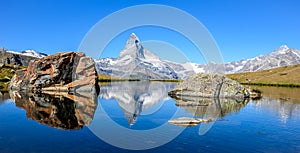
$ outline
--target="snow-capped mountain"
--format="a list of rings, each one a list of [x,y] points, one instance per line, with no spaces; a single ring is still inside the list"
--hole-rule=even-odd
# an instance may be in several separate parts
[[[21,52],[11,51],[5,51],[13,54],[16,54],[21,55],[34,57],[39,58],[47,56],[47,54],[38,52],[34,50],[25,50]]]
[[[21,52],[11,51],[8,50],[4,48],[0,48],[0,64],[21,65],[19,66],[28,66],[29,62],[34,59],[39,58],[46,56],[47,56],[46,54],[37,52],[33,50],[26,50]]]
[[[218,68],[219,66],[219,70],[221,69],[225,70],[225,73],[234,73],[249,72],[253,72],[265,70],[284,66],[291,65],[299,64],[300,62],[300,50],[292,49],[285,45],[282,45],[277,49],[270,53],[265,55],[261,55],[254,58],[248,59],[244,59],[240,61],[227,63],[225,64],[219,64],[209,63],[205,65],[199,65],[195,64],[197,70],[198,69],[202,68],[203,72],[209,72],[209,69],[213,69],[218,70],[217,66]]]
[[[24,50],[26,51],[22,51],[21,54],[25,55],[39,58],[43,57],[48,56],[47,54],[38,52],[34,50]]]
[[[200,65],[195,63],[191,63],[187,62],[182,64],[161,59],[142,46],[138,37],[133,33],[128,40],[124,48],[121,52],[119,58],[106,58],[96,61],[96,68],[99,74],[103,74],[125,78],[152,79],[184,79],[196,73],[204,72],[213,73],[219,72],[229,73],[252,72],[264,70],[284,66],[298,64],[300,63],[300,50],[292,49],[285,45],[282,46],[270,53],[265,55],[261,55],[254,58],[241,60],[242,61],[233,62],[222,64],[209,63],[204,65]]]
[[[152,53],[142,46],[138,37],[133,33],[132,33],[126,43],[125,47],[121,52],[119,58],[105,58],[100,60],[96,60],[96,68],[98,73],[103,74],[125,78],[151,79],[174,79],[185,78],[195,73],[192,66],[188,63],[184,64],[181,64],[164,60],[162,60],[157,56]]]

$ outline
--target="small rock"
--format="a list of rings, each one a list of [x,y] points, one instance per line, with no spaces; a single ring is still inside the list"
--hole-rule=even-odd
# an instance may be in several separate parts
[[[283,101],[287,101],[291,99],[289,98],[278,98]]]
[[[200,123],[207,123],[213,121],[210,119],[206,119],[194,118],[182,117],[177,119],[171,120],[169,120],[168,123],[180,126],[195,126],[199,124]]]

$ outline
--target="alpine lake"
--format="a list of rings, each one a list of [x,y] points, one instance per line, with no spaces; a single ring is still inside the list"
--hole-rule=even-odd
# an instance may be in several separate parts
[[[141,81],[115,82],[109,84],[101,85],[99,95],[72,95],[50,96],[46,94],[34,94],[13,92],[0,94],[0,153],[29,152],[50,152],[76,152],[80,153],[89,152],[206,152],[300,152],[300,88],[268,87],[251,86],[251,88],[259,89],[264,97],[260,99],[249,99],[241,102],[225,99],[203,99],[195,97],[187,97],[180,99],[172,99],[167,93],[179,83]],[[168,121],[182,117],[208,119],[212,122],[196,124],[192,126],[180,126],[168,123]],[[181,102],[197,101],[200,105],[177,105]]]

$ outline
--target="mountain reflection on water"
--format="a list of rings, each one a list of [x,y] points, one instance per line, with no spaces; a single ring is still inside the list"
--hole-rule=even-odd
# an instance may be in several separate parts
[[[193,116],[203,118],[216,120],[224,117],[227,115],[237,113],[242,110],[245,106],[254,106],[256,110],[268,110],[277,116],[279,120],[285,123],[289,118],[300,119],[300,89],[294,88],[257,87],[251,87],[261,90],[263,93],[263,98],[259,100],[246,100],[243,102],[237,102],[231,99],[214,99],[190,97],[182,97],[179,99],[171,99],[168,95],[168,91],[172,90],[178,83],[138,81],[136,82],[114,82],[100,87],[99,99],[105,99],[116,100],[124,115],[127,120],[129,125],[133,125],[141,114],[152,113],[158,109],[153,107],[159,103],[169,100],[174,101],[174,105],[176,105],[187,112],[186,116]],[[97,106],[97,96],[90,93],[85,93],[85,95],[75,95],[63,94],[59,95],[39,94],[19,92],[11,92],[10,94],[6,92],[0,92],[0,105],[12,98],[18,108],[25,109],[27,118],[34,120],[38,122],[55,128],[66,129],[80,129],[84,126],[88,125],[92,122]],[[184,103],[197,103],[197,105],[179,105]],[[148,113],[149,110],[153,112]]]
[[[284,123],[290,118],[298,120],[300,120],[300,88],[275,87],[257,86],[253,86],[252,88],[256,88],[262,91],[263,97],[262,99],[257,101],[253,101],[251,104],[256,106],[256,109],[263,110],[267,110],[277,115],[280,120]]]
[[[81,129],[84,125],[88,125],[92,121],[97,105],[97,97],[93,95],[71,95],[67,94],[55,95],[28,93],[11,91],[10,94],[16,105],[16,106],[25,110],[27,118],[52,127],[62,129]]]
[[[127,120],[129,125],[133,125],[136,121],[139,115],[144,111],[148,109],[157,103],[169,99],[168,92],[176,86],[176,83],[157,82],[143,81],[136,82],[114,82],[110,84],[100,87],[99,97],[105,99],[115,99],[118,103],[118,104],[122,109]]]
[[[129,125],[133,125],[142,112],[150,108],[159,102],[167,100],[171,98],[168,95],[168,91],[172,90],[178,83],[154,82],[144,81],[142,82],[116,82],[106,85],[100,87],[100,92],[99,96],[103,99],[115,99],[118,103],[118,104],[122,109],[124,113]],[[172,99],[176,102],[175,104],[179,103],[192,102],[200,105],[194,106],[178,106],[181,108],[185,109],[190,115],[198,117],[204,117],[211,119],[216,119],[224,116],[229,113],[237,112],[245,106],[246,106],[249,101],[248,99],[243,102],[237,102],[231,99],[213,99],[205,98],[187,97],[183,97],[180,99]]]

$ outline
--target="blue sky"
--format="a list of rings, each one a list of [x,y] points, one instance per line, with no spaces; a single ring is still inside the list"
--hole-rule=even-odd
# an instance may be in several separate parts
[[[58,0],[0,0],[1,11],[0,16],[1,21],[0,28],[0,46],[13,50],[19,51],[27,49],[32,49],[50,54],[61,51],[77,50],[82,40],[91,27],[106,16],[116,11],[130,6],[144,4],[162,4],[178,8],[192,15],[200,21],[211,33],[218,45],[223,56],[225,62],[233,61],[248,58],[267,53],[277,48],[281,45],[286,44],[290,47],[300,49],[300,2],[297,0],[275,0],[271,1],[253,0],[204,0],[174,0],[170,2],[166,2],[162,0],[154,0],[150,1],[140,0],[91,0],[87,1],[83,0],[72,0],[68,1]],[[201,62],[199,55],[195,56],[194,53],[190,53],[193,47],[188,42],[183,45],[176,44],[177,40],[182,38],[165,35],[158,35],[159,28],[145,27],[149,30],[138,28],[126,31],[114,39],[105,51],[103,56],[116,56],[123,47],[127,38],[131,32],[134,32],[140,37],[141,41],[156,40],[156,39],[168,42],[177,47],[185,53],[192,62]],[[168,33],[166,29],[162,33]]]

